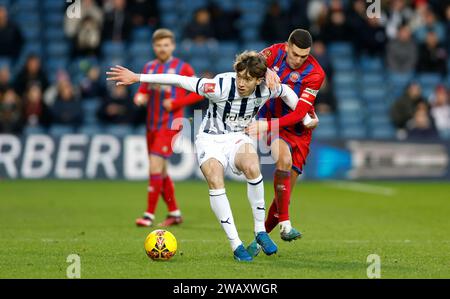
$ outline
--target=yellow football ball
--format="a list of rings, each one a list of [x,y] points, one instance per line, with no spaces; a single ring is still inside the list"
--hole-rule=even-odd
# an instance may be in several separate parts
[[[144,247],[147,255],[153,260],[168,260],[173,257],[176,253],[177,247],[177,243],[176,239],[174,235],[168,231],[160,229],[161,230],[156,230],[150,233],[146,238],[144,243]]]

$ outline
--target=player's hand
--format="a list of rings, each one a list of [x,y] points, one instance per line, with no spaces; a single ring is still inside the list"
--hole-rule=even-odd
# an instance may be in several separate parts
[[[141,106],[145,105],[148,101],[148,95],[141,93],[137,93],[134,98],[134,102],[136,106]]]
[[[274,90],[278,88],[280,86],[281,82],[279,77],[276,72],[268,68],[267,69],[265,76],[265,81],[268,88]]]
[[[140,81],[139,75],[131,71],[124,67],[118,65],[115,67],[111,67],[109,72],[105,73],[108,75],[107,80],[108,81],[117,81],[116,85],[118,86],[123,85],[130,85],[136,83]]]
[[[319,119],[315,112],[311,113],[307,113],[311,116],[312,120],[308,125],[304,126],[308,129],[313,130],[317,127],[319,123]]]
[[[245,132],[250,136],[254,137],[260,135],[261,135],[266,132],[267,132],[268,128],[268,122],[266,121],[255,121],[250,124],[245,128]]]
[[[171,112],[172,110],[172,99],[165,99],[162,104],[164,109],[168,112]]]

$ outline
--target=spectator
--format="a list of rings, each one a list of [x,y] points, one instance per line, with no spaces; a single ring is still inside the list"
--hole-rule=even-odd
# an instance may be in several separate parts
[[[129,11],[131,16],[131,20],[134,27],[145,26],[150,26],[155,28],[159,27],[159,17],[160,13],[159,12],[158,1],[154,0],[130,0],[129,3]]]
[[[387,46],[386,53],[386,58],[387,66],[389,70],[397,73],[409,73],[415,70],[418,58],[418,52],[416,43],[412,40],[411,35],[411,31],[408,25],[403,25],[399,30],[397,38],[390,41]]]
[[[113,0],[109,3],[112,5],[106,5],[105,10],[103,32],[102,36],[103,40],[120,42],[124,42],[129,39],[132,27],[131,17],[125,8],[126,8],[126,0]]]
[[[45,90],[48,86],[49,83],[46,75],[42,68],[41,61],[40,57],[36,55],[32,54],[28,56],[28,57],[24,66],[19,73],[16,78],[14,85],[15,89],[18,94],[22,95],[28,87],[32,84],[39,84],[42,90]]]
[[[427,140],[434,140],[439,138],[438,134],[431,118],[429,112],[428,106],[423,102],[418,104],[412,119],[408,122],[407,127],[407,133],[408,139],[413,140],[418,140],[422,141]]]
[[[4,6],[0,6],[0,56],[5,56],[12,60],[16,60],[19,56],[24,42],[22,34],[20,30],[16,24],[12,22],[8,19],[8,12]]]
[[[325,43],[344,41],[348,41],[351,39],[350,32],[350,27],[348,23],[345,15],[343,11],[339,10],[335,11],[332,11],[328,18],[328,19],[324,26],[320,29],[320,33]]]
[[[195,12],[193,20],[188,24],[185,30],[184,36],[185,38],[199,43],[203,43],[214,38],[215,32],[214,34],[212,23],[211,25],[210,15],[209,11],[205,8],[200,8]]]
[[[77,126],[81,124],[82,118],[81,102],[79,98],[76,94],[72,85],[70,81],[65,79],[59,81],[58,86],[58,91],[55,102],[51,108],[52,119],[53,123],[66,125]]]
[[[264,19],[260,28],[260,36],[266,43],[271,44],[287,40],[287,35],[289,32],[289,20],[288,16],[281,6],[277,1],[273,1],[266,12]]]
[[[289,9],[288,8],[289,27],[288,31],[291,32],[295,29],[298,28],[305,28],[305,29],[310,27],[310,21],[308,17],[308,1],[300,0],[292,0]]]
[[[333,89],[332,84],[331,85],[327,76],[324,81],[317,95],[317,98],[315,102],[315,108],[318,114],[323,114],[321,115],[332,113],[335,111],[336,103],[336,101]]]
[[[406,5],[405,0],[391,0],[386,13],[382,18],[386,20],[385,24],[387,37],[390,39],[395,39],[397,36],[398,30],[400,26],[408,23],[412,20],[414,16],[414,12],[411,8]]]
[[[40,86],[36,84],[29,86],[25,94],[24,101],[24,116],[26,125],[31,126],[41,126],[48,127],[51,121],[50,111],[48,107],[43,100],[43,93]]]
[[[391,118],[393,123],[396,128],[401,129],[405,129],[407,123],[413,116],[416,110],[417,105],[420,103],[426,102],[422,96],[422,92],[421,87],[418,83],[412,82],[407,88],[405,94],[398,99],[394,104],[391,109]]]
[[[447,53],[450,53],[450,3],[445,10],[446,16],[446,39],[447,49]]]
[[[450,107],[449,94],[448,90],[446,90],[445,86],[440,85],[436,89],[435,93],[431,98],[431,114],[435,120],[436,126],[438,130],[441,137],[448,139],[450,139]]]
[[[100,47],[101,39],[101,26],[90,16],[86,16],[81,22],[80,24],[74,40],[74,49],[75,57],[80,56],[98,56]]]
[[[133,105],[130,99],[127,88],[124,86],[116,86],[114,85],[110,93],[105,97],[101,106],[98,112],[98,116],[101,121],[105,123],[112,124],[127,124],[132,122],[133,118]]]
[[[328,54],[327,49],[323,41],[316,39],[313,43],[312,49],[312,53],[321,66],[325,72],[327,76],[328,79],[331,80],[333,76],[333,72],[334,72],[329,55]]]
[[[2,65],[4,66],[0,67],[0,96],[4,93],[10,88],[11,88],[11,76],[9,68],[7,65]]]
[[[379,56],[383,55],[385,50],[385,46],[387,41],[387,38],[384,27],[381,23],[379,18],[367,18],[367,21],[364,27],[359,29],[362,34],[359,35],[360,39],[360,46],[357,45],[357,49],[361,48],[362,52],[365,54]]]
[[[438,21],[434,12],[429,7],[425,12],[424,21],[423,25],[418,27],[415,32],[415,36],[416,40],[420,43],[425,43],[429,32],[434,32],[439,43],[445,42],[445,28],[443,24]]]
[[[418,62],[417,71],[422,72],[434,72],[439,73],[445,76],[447,69],[447,54],[445,48],[439,44],[437,36],[435,32],[431,31],[427,33],[426,40],[425,44],[420,46],[419,54],[419,58]]]
[[[208,8],[211,18],[211,23],[213,27],[214,37],[218,40],[241,40],[239,25],[239,20],[241,16],[241,12],[237,9],[232,10],[228,11],[223,10],[220,6],[214,3],[211,3]]]
[[[21,103],[20,99],[13,89],[8,89],[3,95],[0,99],[0,133],[17,134],[15,135],[21,134],[23,127],[22,110]]]
[[[64,28],[67,38],[74,39],[77,35],[80,30],[81,25],[83,21],[88,16],[92,21],[96,23],[96,26],[101,28],[103,24],[103,12],[94,0],[82,0],[81,5],[82,9],[80,11],[80,18],[69,18],[66,13],[64,23]]]
[[[88,70],[86,76],[82,79],[80,84],[81,94],[83,98],[90,98],[101,97],[105,96],[106,92],[105,87],[101,79],[100,74],[100,68],[97,66],[91,66]]]

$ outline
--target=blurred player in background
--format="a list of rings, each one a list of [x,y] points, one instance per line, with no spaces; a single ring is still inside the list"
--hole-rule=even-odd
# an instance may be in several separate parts
[[[147,104],[146,136],[150,167],[147,200],[147,209],[142,218],[136,219],[136,225],[146,227],[152,225],[155,219],[155,211],[160,194],[167,205],[169,213],[166,219],[158,225],[164,227],[182,223],[182,217],[175,196],[174,185],[167,171],[167,160],[173,153],[172,145],[176,136],[181,130],[181,126],[171,126],[174,120],[183,117],[183,109],[174,107],[168,112],[164,107],[169,106],[174,99],[185,98],[185,102],[196,102],[203,98],[195,93],[187,94],[186,90],[172,86],[142,83],[139,88],[134,98],[135,105],[142,105]],[[146,74],[177,74],[187,76],[194,76],[194,70],[190,65],[177,58],[172,56],[176,46],[174,33],[167,29],[159,29],[154,32],[152,40],[153,48],[156,58],[145,65],[142,72]]]
[[[309,151],[312,135],[312,128],[308,128],[300,123],[285,128],[281,118],[293,112],[280,98],[269,101],[261,109],[258,116],[261,120],[250,125],[249,130],[251,134],[261,133],[268,130],[267,141],[277,166],[274,175],[274,191],[275,197],[270,207],[265,224],[267,232],[271,232],[280,223],[280,237],[286,241],[291,241],[301,237],[301,233],[291,226],[289,211],[290,195],[298,177],[302,172]],[[296,28],[290,35],[286,43],[275,44],[265,49],[260,53],[267,59],[267,65],[274,72],[268,71],[266,78],[267,84],[271,87],[280,82],[291,87],[298,96],[299,100],[295,112],[300,120],[307,114],[317,119],[314,109],[314,101],[325,77],[325,73],[315,58],[310,53],[313,39],[308,31]],[[270,119],[280,119],[278,124]],[[276,124],[279,128],[274,128],[272,124]],[[254,241],[250,246],[257,246]],[[254,248],[248,250],[255,252]]]

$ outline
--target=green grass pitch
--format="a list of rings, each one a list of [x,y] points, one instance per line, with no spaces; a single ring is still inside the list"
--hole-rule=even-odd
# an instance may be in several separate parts
[[[177,255],[168,262],[153,262],[144,254],[143,241],[152,228],[138,228],[134,226],[134,219],[141,214],[146,204],[146,182],[84,181],[1,181],[0,188],[0,278],[66,278],[67,256],[74,253],[81,256],[81,278],[367,278],[367,256],[374,253],[381,257],[381,278],[450,278],[450,183],[405,183],[387,182],[365,183],[299,182],[292,197],[291,210],[293,225],[304,233],[303,239],[288,243],[281,241],[277,228],[271,235],[279,246],[279,252],[274,256],[259,255],[251,264],[234,262],[227,239],[210,208],[207,185],[200,181],[176,182],[176,192],[186,223],[169,229],[177,237],[179,248]],[[227,182],[227,191],[241,239],[247,244],[251,241],[253,223],[245,183]],[[161,221],[166,215],[165,203],[160,199],[157,211],[157,221]],[[266,182],[267,206],[273,193],[271,182]]]

